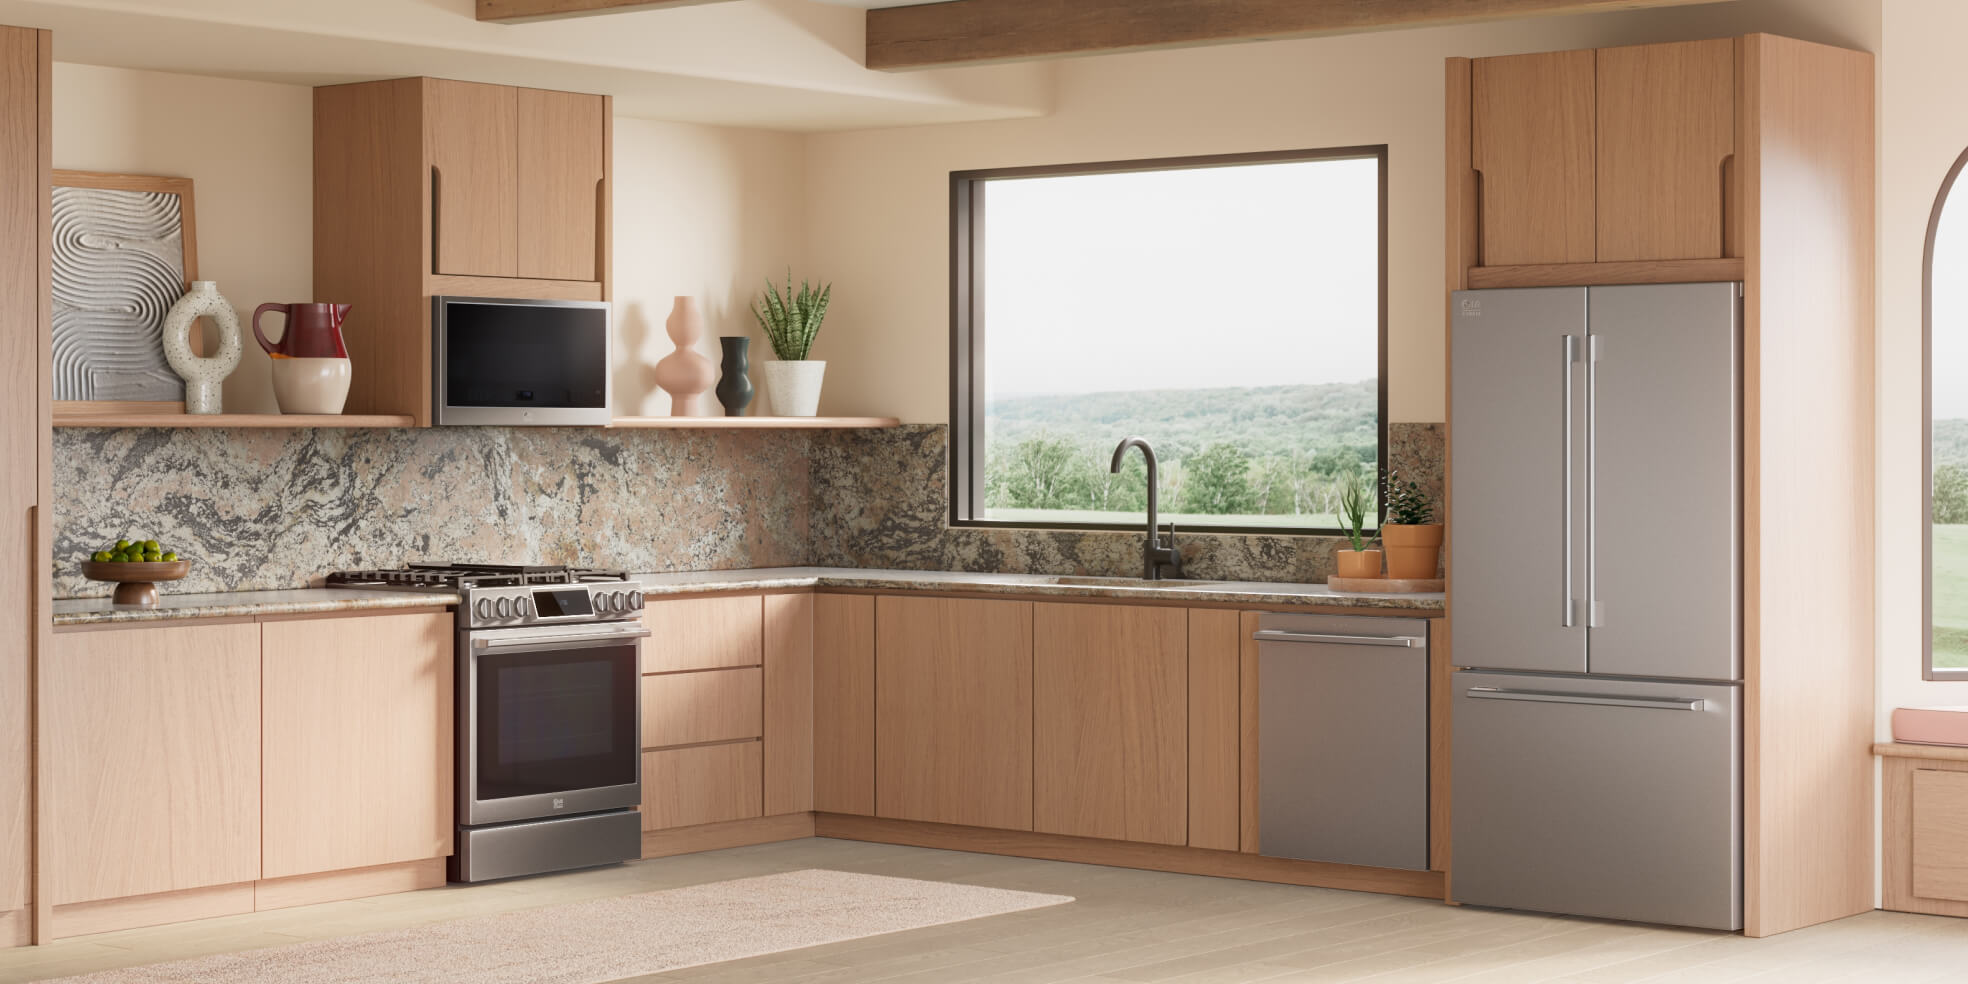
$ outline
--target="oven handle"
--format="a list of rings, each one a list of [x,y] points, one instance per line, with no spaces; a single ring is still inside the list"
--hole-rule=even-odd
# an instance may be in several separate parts
[[[629,629],[550,635],[534,635],[507,637],[478,637],[470,640],[474,650],[493,651],[588,648],[616,645],[626,641],[649,637],[652,633],[645,627],[638,626]]]

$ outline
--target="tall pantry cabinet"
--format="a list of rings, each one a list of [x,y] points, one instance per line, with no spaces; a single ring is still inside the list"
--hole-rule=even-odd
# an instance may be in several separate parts
[[[1749,936],[1767,936],[1873,908],[1874,530],[1874,58],[1869,54],[1768,35],[1447,62],[1447,289],[1650,283],[1742,282],[1742,648],[1744,659],[1744,923]],[[1450,469],[1483,465],[1458,459],[1450,420]],[[1448,603],[1458,603],[1451,542]],[[1663,503],[1662,533],[1672,528],[1672,503]]]
[[[0,946],[26,944],[36,928],[35,911],[46,912],[46,894],[34,892],[35,795],[32,733],[37,657],[47,649],[52,634],[50,493],[51,397],[50,255],[51,245],[51,34],[45,31],[0,26],[0,226],[10,233],[0,252],[0,425],[0,523],[0,598],[6,598],[12,613],[0,623]]]

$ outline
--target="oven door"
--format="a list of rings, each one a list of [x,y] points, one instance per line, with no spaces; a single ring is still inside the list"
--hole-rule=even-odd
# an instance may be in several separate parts
[[[572,626],[547,626],[467,632],[461,647],[458,786],[460,823],[467,826],[563,816],[639,805],[640,750],[639,671],[640,640],[650,633],[637,622],[622,622]]]
[[[433,322],[436,414],[439,425],[605,426],[612,421],[611,394],[609,305],[604,302],[571,302],[435,296]]]

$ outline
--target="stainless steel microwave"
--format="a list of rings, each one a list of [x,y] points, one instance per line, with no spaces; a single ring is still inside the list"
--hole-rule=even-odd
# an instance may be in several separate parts
[[[602,302],[435,296],[432,320],[435,423],[442,425],[565,426],[607,426],[613,419],[612,405],[610,304]]]

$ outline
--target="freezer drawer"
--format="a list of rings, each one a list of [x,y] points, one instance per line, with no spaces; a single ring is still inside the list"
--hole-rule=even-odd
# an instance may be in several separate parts
[[[1422,871],[1428,868],[1428,622],[1419,619],[1274,614],[1261,617],[1258,630],[1259,750],[1259,850],[1262,855]]]
[[[1740,687],[1728,684],[1691,684],[1505,673],[1459,672],[1453,675],[1453,899],[1468,904],[1727,930],[1741,928],[1741,858]]]

